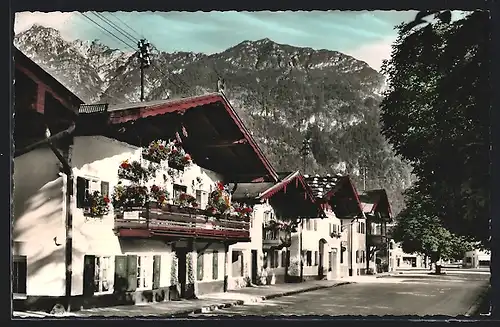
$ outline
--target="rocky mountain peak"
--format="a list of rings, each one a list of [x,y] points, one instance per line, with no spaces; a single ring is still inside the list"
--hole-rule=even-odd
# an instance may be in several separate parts
[[[384,77],[363,62],[337,51],[312,49],[277,43],[267,38],[253,41],[244,41],[219,53],[209,55],[201,53],[181,52],[168,53],[153,49],[151,57],[153,65],[145,71],[145,88],[146,100],[152,100],[200,94],[215,91],[219,74],[225,79],[227,96],[270,160],[279,171],[294,171],[303,167],[299,149],[306,134],[312,137],[312,153],[306,160],[306,173],[338,173],[351,174],[355,182],[362,183],[359,173],[361,165],[368,169],[368,188],[387,188],[393,201],[395,212],[402,203],[402,192],[411,182],[411,168],[397,158],[380,132],[378,104],[380,100],[380,91],[384,85]],[[110,48],[98,40],[83,40],[65,41],[57,30],[34,25],[31,29],[17,35],[14,42],[17,47],[85,101],[114,103],[138,101],[140,93],[140,70],[138,61],[132,53]]]

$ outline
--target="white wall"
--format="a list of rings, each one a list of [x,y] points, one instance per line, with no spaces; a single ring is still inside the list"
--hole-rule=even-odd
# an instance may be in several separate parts
[[[14,159],[13,223],[12,227],[13,249],[13,255],[20,255],[27,256],[27,295],[50,295],[57,296],[64,295],[64,278],[65,274],[64,255],[64,239],[65,235],[64,222],[64,188],[63,177],[59,177],[59,161],[50,149],[42,148],[30,152]]]
[[[321,219],[319,218],[311,219],[311,227],[313,227],[313,220],[317,221],[317,229],[307,230],[305,219],[304,221],[302,235],[302,251],[312,251],[313,266],[306,266],[306,259],[304,256],[304,276],[309,276],[318,275],[318,266],[314,264],[314,251],[320,251],[319,246],[320,240],[323,239],[327,242],[324,253],[323,260],[323,267],[328,269],[328,253],[332,251],[332,249],[337,249],[337,260],[333,266],[338,270],[328,276],[329,278],[333,278],[335,276],[339,276],[340,272],[340,247],[341,239],[335,237],[331,237],[330,232],[330,224],[341,225],[340,219],[336,218],[333,212],[327,211],[327,218]],[[291,262],[293,257],[298,261],[300,257],[300,226],[298,231],[292,234],[292,246],[290,247],[291,255]]]
[[[65,291],[65,272],[64,255],[65,233],[64,223],[65,219],[65,208],[64,201],[66,177],[59,177],[59,162],[50,149],[38,149],[14,159],[14,192],[13,255],[27,255],[28,269],[27,295],[62,296]],[[84,255],[108,256],[137,253],[162,255],[162,269],[161,286],[168,286],[170,278],[163,274],[170,274],[171,256],[171,248],[164,243],[147,240],[137,243],[130,243],[126,240],[121,240],[113,233],[114,221],[112,206],[109,214],[100,218],[92,218],[84,216],[82,209],[76,208],[76,178],[80,176],[109,182],[110,196],[118,182],[118,168],[121,162],[127,159],[134,160],[140,158],[140,148],[101,136],[76,136],[72,148],[72,163],[75,179],[72,203],[73,215],[73,267],[72,295],[82,295]],[[208,192],[213,184],[222,178],[216,174],[193,164],[181,176],[172,178],[166,174],[166,169],[159,171],[156,180],[149,182],[163,185],[163,172],[169,177],[165,186],[172,195],[173,182],[187,186],[187,193],[194,195],[197,188]],[[196,181],[196,176],[201,178],[201,184]]]

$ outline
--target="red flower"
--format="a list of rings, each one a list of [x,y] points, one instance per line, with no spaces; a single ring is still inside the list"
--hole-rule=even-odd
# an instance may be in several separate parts
[[[174,154],[178,152],[179,151],[175,148],[172,148],[171,151],[171,153],[175,153]]]
[[[106,195],[103,199],[106,204],[107,204],[111,201],[110,200]]]
[[[130,165],[127,161],[123,161],[125,162],[122,162],[120,166],[122,167],[120,168],[127,169],[131,166]]]
[[[191,205],[195,208],[198,207],[198,203],[194,202],[193,201]]]
[[[153,193],[159,192],[160,188],[156,185],[152,185],[154,186],[151,186],[151,192],[155,192]]]
[[[164,145],[159,145],[159,149],[162,150],[164,150]]]
[[[220,182],[217,182],[217,187],[220,191],[224,190],[224,184]]]
[[[190,154],[185,154],[184,158],[186,162],[187,161],[190,161],[191,159],[191,158]]]
[[[160,202],[164,202],[165,201],[165,197],[166,196],[162,195],[161,196],[160,195],[158,199],[159,201]]]

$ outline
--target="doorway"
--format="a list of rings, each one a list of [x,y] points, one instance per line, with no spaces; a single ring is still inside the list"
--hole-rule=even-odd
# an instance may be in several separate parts
[[[257,284],[257,277],[258,267],[257,259],[258,257],[257,250],[251,250],[251,278],[252,284]]]
[[[325,276],[324,262],[325,256],[325,248],[327,243],[325,239],[321,239],[319,242],[319,246],[318,267],[318,275],[319,279],[323,279]]]
[[[176,253],[178,260],[178,281],[180,288],[180,297],[182,298],[186,298],[187,266],[187,250],[181,249],[176,249]]]

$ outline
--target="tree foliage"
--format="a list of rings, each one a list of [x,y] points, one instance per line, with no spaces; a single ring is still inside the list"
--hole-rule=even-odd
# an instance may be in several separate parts
[[[432,199],[428,196],[419,192],[418,188],[411,188],[405,194],[407,207],[398,215],[397,223],[393,231],[393,237],[396,242],[400,243],[404,252],[409,253],[417,253],[425,255],[429,257],[433,263],[441,259],[445,260],[454,259],[458,260],[463,258],[466,251],[472,250],[473,246],[465,237],[459,236],[452,233],[447,229],[443,227],[439,218],[428,214],[429,208],[433,206]]]
[[[389,78],[389,87],[381,104],[382,131],[397,153],[410,162],[414,168],[413,172],[418,178],[418,194],[425,195],[428,201],[421,214],[440,219],[442,226],[459,235],[471,237],[488,247],[489,233],[489,186],[490,182],[489,161],[490,140],[489,135],[489,106],[490,93],[488,60],[490,48],[489,33],[489,13],[484,11],[475,11],[462,19],[450,22],[450,13],[437,11],[434,21],[422,24],[429,12],[419,13],[414,23],[398,26],[399,36],[393,47],[391,59],[383,64],[383,71]]]

